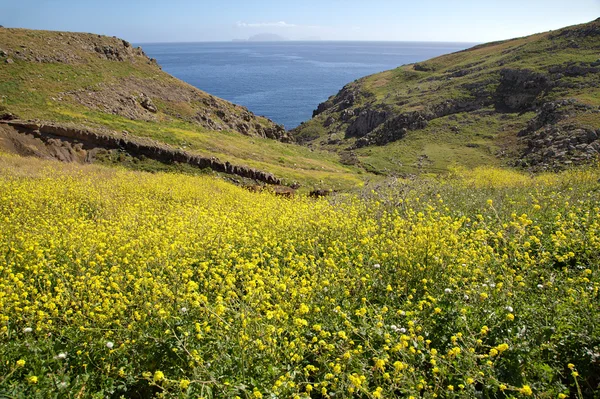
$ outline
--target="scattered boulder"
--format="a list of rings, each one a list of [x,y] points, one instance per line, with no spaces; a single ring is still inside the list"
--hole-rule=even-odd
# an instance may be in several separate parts
[[[436,70],[431,66],[424,63],[415,63],[413,66],[414,71],[429,72]]]
[[[520,158],[515,162],[516,166],[527,167],[535,171],[548,170],[560,170],[570,165],[578,165],[590,163],[600,156],[600,130],[579,126],[575,124],[563,125],[549,125],[535,132],[529,132],[524,136],[527,146]]]
[[[333,192],[331,189],[315,189],[317,190],[312,190],[309,194],[310,197],[313,198],[317,198],[330,196]]]
[[[10,58],[8,58],[4,61],[8,64],[13,64],[14,62],[14,60]]]
[[[325,121],[323,124],[324,127],[328,127],[332,125],[332,124],[336,122],[336,120],[333,116],[329,116]]]
[[[292,198],[295,196],[296,190],[290,187],[285,186],[281,185],[274,185],[270,187],[269,187],[272,193],[273,193],[278,196],[280,196],[286,198]]]
[[[140,97],[141,97],[140,104],[143,108],[153,113],[157,113],[158,111],[157,107],[154,104],[151,99],[144,94],[142,93]]]
[[[349,121],[349,120],[355,116],[357,110],[350,110],[346,109],[345,111],[344,109],[340,115],[340,119],[345,122]]]
[[[7,113],[0,113],[0,120],[5,121],[15,120],[18,119],[15,115],[9,112],[5,112]]]

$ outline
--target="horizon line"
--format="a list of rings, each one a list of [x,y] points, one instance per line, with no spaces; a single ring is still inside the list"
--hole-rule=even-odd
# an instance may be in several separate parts
[[[360,40],[362,39],[354,40],[349,39],[327,40],[271,40],[259,41],[243,39],[232,39],[230,40],[209,40],[187,41],[151,41],[147,42],[137,41],[132,41],[133,44],[138,44],[142,45],[149,44],[187,44],[210,43],[288,43],[292,42],[299,43],[344,43],[342,42],[350,43],[354,42],[375,43],[435,43],[472,44],[476,45],[488,42],[468,41],[447,41],[425,40]]]

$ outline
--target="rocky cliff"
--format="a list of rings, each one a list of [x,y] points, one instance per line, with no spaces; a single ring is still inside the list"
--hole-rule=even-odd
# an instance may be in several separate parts
[[[337,94],[318,106],[311,120],[292,131],[297,140],[313,147],[324,148],[344,154],[350,151],[366,164],[375,161],[386,170],[400,170],[408,165],[415,166],[422,157],[430,159],[433,166],[442,167],[452,162],[443,153],[455,155],[455,163],[500,160],[504,163],[537,169],[558,169],[569,165],[593,162],[598,157],[600,120],[600,19],[590,23],[518,39],[480,45],[467,50],[370,76],[348,84]],[[387,165],[372,159],[377,155],[387,156]],[[378,150],[377,146],[386,146],[390,151]]]

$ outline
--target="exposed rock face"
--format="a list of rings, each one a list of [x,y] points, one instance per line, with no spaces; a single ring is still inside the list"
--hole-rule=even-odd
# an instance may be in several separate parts
[[[359,113],[357,117],[351,122],[346,131],[346,137],[362,137],[372,131],[388,119],[389,113],[384,111],[368,109]],[[341,120],[344,120],[343,115]]]
[[[185,151],[173,149],[165,145],[127,138],[121,135],[95,132],[89,130],[60,125],[18,121],[0,122],[0,126],[9,126],[16,131],[17,137],[8,137],[14,147],[23,155],[28,155],[52,157],[65,162],[81,161],[90,162],[98,150],[117,150],[124,151],[135,157],[144,157],[168,164],[177,163],[182,163],[197,167],[201,169],[208,168],[217,172],[236,175],[270,184],[281,184],[280,180],[271,174],[243,166],[234,165],[228,162],[223,162],[214,157],[208,158],[195,155]],[[25,135],[25,139],[21,137],[18,135]],[[39,141],[44,144],[40,147]]]
[[[495,94],[496,106],[498,110],[506,112],[522,112],[533,108],[538,97],[552,87],[551,79],[547,75],[530,71],[525,69],[505,69],[500,71],[500,83]]]
[[[342,90],[335,96],[330,97],[327,101],[318,105],[317,109],[313,111],[313,118],[319,115],[324,112],[333,108],[337,111],[342,111],[351,107],[354,106],[358,96],[359,96],[359,90],[355,83],[350,83],[342,88]]]
[[[378,128],[357,140],[355,146],[358,148],[370,145],[383,145],[400,139],[405,136],[409,130],[414,130],[421,129],[427,126],[428,120],[432,119],[432,114],[426,114],[416,111],[399,115],[386,121]]]

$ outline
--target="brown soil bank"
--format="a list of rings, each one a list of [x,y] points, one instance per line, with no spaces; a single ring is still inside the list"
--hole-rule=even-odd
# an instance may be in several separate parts
[[[143,157],[167,164],[181,163],[202,169],[208,168],[214,171],[238,176],[270,184],[281,184],[280,180],[271,174],[243,166],[232,165],[228,162],[223,162],[214,157],[210,158],[203,157],[184,151],[171,148],[165,145],[147,142],[142,139],[133,138],[109,132],[96,132],[86,129],[64,125],[52,124],[12,120],[14,121],[0,121],[0,149],[26,156],[55,159],[65,162],[92,162],[99,152],[109,150],[119,150],[137,158]]]

